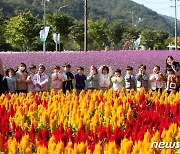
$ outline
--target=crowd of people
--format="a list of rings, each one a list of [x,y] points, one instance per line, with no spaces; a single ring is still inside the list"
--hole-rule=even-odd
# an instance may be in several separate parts
[[[83,90],[88,89],[92,90],[99,89],[104,91],[108,90],[112,85],[113,90],[117,91],[124,87],[128,92],[132,89],[139,90],[143,87],[147,91],[151,88],[154,92],[159,90],[162,92],[163,89],[167,90],[168,93],[175,92],[179,91],[180,85],[180,66],[179,62],[175,62],[173,56],[168,56],[166,60],[166,72],[162,73],[160,70],[160,66],[155,65],[150,76],[146,72],[146,66],[142,64],[139,67],[138,74],[134,75],[132,66],[126,66],[126,75],[122,77],[121,70],[122,69],[118,69],[113,72],[112,67],[105,65],[101,66],[98,68],[94,65],[90,67],[89,75],[88,73],[87,77],[84,73],[84,68],[80,66],[77,69],[77,74],[73,75],[71,72],[71,65],[66,62],[63,66],[63,70],[62,72],[60,66],[55,66],[52,73],[50,77],[46,74],[46,69],[44,65],[40,64],[38,68],[34,65],[30,65],[28,70],[26,64],[22,62],[18,65],[17,70],[10,68],[4,71],[3,68],[2,60],[0,60],[0,94],[10,92],[10,93],[31,92],[42,92],[48,90],[49,78],[51,78],[51,84],[50,88],[55,90],[56,93],[62,89],[64,94],[67,91],[72,91],[74,87],[74,81],[75,83],[75,88],[78,94]]]

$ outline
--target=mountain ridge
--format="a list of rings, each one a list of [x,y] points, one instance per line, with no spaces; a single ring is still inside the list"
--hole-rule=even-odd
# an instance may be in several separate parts
[[[174,33],[174,24],[173,20],[174,18],[158,14],[158,13],[148,8],[143,5],[130,0],[92,0],[88,2],[88,19],[95,20],[102,19],[106,19],[110,23],[116,20],[121,20],[125,25],[132,26],[144,29],[161,30],[168,31],[173,37]],[[40,19],[43,17],[43,13],[42,0],[0,0],[0,6],[2,14],[6,17],[10,17],[15,16],[19,12],[27,10],[31,10],[34,15],[38,15]],[[47,13],[56,13],[59,7],[64,5],[68,5],[68,7],[61,9],[61,11],[70,15],[78,20],[83,20],[84,16],[84,12],[83,8],[84,4],[83,0],[52,0],[49,2],[47,2],[46,9]],[[177,33],[180,36],[180,29],[178,26]],[[177,22],[180,23],[180,21]]]

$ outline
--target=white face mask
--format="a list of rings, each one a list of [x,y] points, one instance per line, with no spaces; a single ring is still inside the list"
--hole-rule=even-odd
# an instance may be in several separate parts
[[[25,67],[19,67],[19,69],[20,71],[24,71],[25,69]]]

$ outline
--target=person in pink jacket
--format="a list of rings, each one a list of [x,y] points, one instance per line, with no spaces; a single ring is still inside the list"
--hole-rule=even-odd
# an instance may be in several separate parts
[[[27,88],[28,86],[27,91],[30,92],[35,92],[35,84],[34,86],[32,79],[33,81],[33,77],[36,73],[36,65],[32,64],[33,65],[30,65],[29,69],[30,71],[28,76],[26,80],[27,84]]]
[[[60,67],[59,66],[55,66],[54,69],[54,70],[51,76],[52,81],[51,84],[51,89],[54,89],[56,93],[61,89],[62,89],[62,82],[68,79],[66,79],[66,75],[65,77],[64,75],[60,73]]]
[[[45,66],[41,64],[39,66],[38,73],[33,76],[33,83],[35,86],[35,92],[40,92],[47,91],[48,83],[48,79],[49,79],[48,75],[45,74]]]

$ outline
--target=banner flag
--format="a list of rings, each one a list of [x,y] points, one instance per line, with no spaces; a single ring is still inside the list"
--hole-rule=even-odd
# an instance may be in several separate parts
[[[53,35],[53,39],[55,43],[59,44],[60,42],[60,34],[58,33],[59,34],[54,33]]]
[[[48,26],[47,25],[44,29],[40,30],[40,38],[41,42],[45,42],[47,38],[49,31],[50,27]]]

